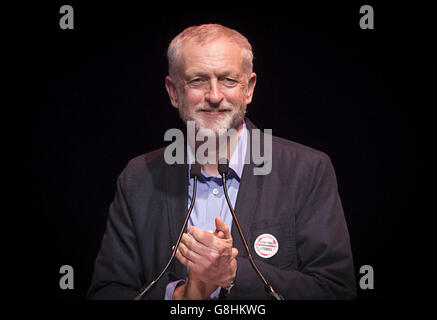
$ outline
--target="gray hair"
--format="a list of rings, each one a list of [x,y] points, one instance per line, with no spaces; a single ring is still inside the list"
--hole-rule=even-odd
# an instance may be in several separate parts
[[[202,25],[188,27],[179,34],[170,42],[167,53],[169,68],[169,73],[172,77],[176,76],[178,63],[180,59],[180,51],[183,43],[189,40],[194,39],[198,44],[203,45],[210,41],[223,37],[232,41],[242,49],[243,63],[243,71],[248,76],[252,73],[253,67],[253,54],[252,47],[247,38],[237,31],[219,24],[204,24]]]

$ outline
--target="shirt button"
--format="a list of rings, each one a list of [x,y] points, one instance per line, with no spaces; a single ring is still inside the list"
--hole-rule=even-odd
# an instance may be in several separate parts
[[[219,190],[216,188],[214,188],[212,192],[215,196],[216,195],[219,193]]]

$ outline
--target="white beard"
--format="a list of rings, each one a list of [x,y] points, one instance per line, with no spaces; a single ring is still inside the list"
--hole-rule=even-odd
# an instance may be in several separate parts
[[[201,109],[205,108],[204,104],[200,104],[195,106],[193,111],[187,113],[187,109],[183,106],[178,108],[180,117],[185,123],[190,120],[195,122],[196,127],[196,131],[200,129],[207,129],[211,130],[218,136],[220,130],[226,130],[233,129],[238,130],[244,119],[246,112],[247,105],[243,105],[240,107],[235,108],[233,104],[224,103],[219,107],[228,109],[233,111],[224,112],[225,114],[214,119],[208,119],[202,116],[202,113]]]

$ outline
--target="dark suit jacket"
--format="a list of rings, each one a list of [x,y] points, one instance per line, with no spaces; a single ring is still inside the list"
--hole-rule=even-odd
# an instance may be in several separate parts
[[[254,163],[244,164],[235,210],[253,256],[259,268],[274,288],[287,299],[351,299],[356,295],[354,273],[349,236],[337,187],[335,174],[329,157],[323,153],[288,140],[273,137],[272,152],[272,171],[267,175],[253,175]],[[161,271],[171,255],[171,248],[175,244],[187,210],[188,186],[187,165],[167,165],[164,160],[164,148],[132,159],[118,178],[115,198],[110,207],[106,231],[95,264],[95,271],[87,297],[98,299],[132,299],[143,285],[152,281]],[[251,266],[234,222],[232,233],[234,246],[239,250],[236,281],[228,299],[268,299],[260,280]],[[185,267],[175,259],[169,270],[146,298],[151,299],[163,299],[168,282],[187,277]],[[266,259],[259,257],[254,251],[253,245],[256,238],[263,233],[273,234],[279,242],[279,250],[273,257]],[[250,121],[246,120],[248,130],[255,128]]]

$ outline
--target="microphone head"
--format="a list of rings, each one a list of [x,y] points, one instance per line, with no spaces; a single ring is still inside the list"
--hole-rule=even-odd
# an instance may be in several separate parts
[[[191,164],[190,175],[191,179],[192,178],[196,176],[199,177],[201,174],[201,165],[195,162]]]
[[[218,162],[218,170],[220,175],[223,175],[224,172],[225,176],[228,172],[229,168],[229,164],[227,158],[220,158]]]

